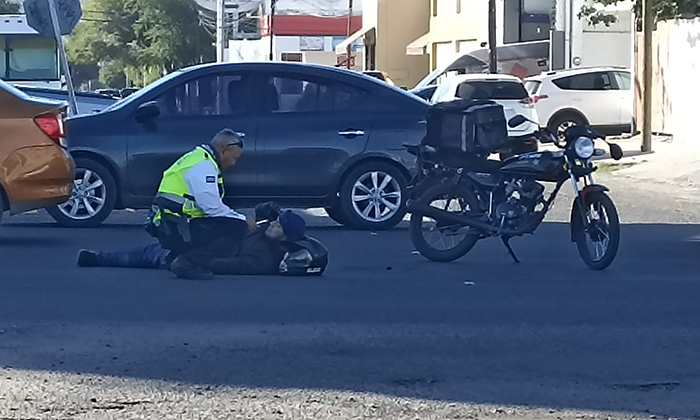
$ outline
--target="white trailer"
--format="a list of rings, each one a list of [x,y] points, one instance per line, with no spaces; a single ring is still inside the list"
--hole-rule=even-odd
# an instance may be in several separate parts
[[[551,36],[551,66],[554,70],[585,67],[614,66],[634,69],[634,53],[635,21],[632,1],[627,0],[604,8],[605,13],[615,16],[618,20],[609,26],[602,23],[591,25],[588,19],[577,17],[583,5],[592,5],[591,0],[554,0],[553,21]]]
[[[0,15],[0,79],[10,83],[47,88],[61,88],[62,83],[57,44],[55,40],[40,35],[28,25],[24,15]]]

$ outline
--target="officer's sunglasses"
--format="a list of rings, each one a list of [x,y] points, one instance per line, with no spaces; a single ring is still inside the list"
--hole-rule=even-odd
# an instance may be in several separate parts
[[[241,148],[242,150],[244,147],[244,143],[242,139],[238,139],[234,142],[230,143],[226,146],[226,148],[234,146],[237,146]]]
[[[226,147],[227,148],[231,146],[237,146],[241,148],[242,149],[244,148],[244,144],[243,137],[245,137],[245,133],[240,132],[236,132],[236,140],[233,142],[228,144]]]

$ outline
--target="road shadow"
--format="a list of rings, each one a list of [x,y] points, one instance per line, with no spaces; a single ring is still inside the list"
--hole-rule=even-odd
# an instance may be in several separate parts
[[[625,225],[619,258],[607,272],[594,272],[584,267],[569,239],[567,224],[547,223],[532,237],[513,240],[523,264],[513,264],[498,240],[480,242],[470,255],[452,264],[432,264],[416,254],[405,231],[368,233],[319,228],[318,236],[331,251],[331,267],[323,278],[225,278],[209,283],[175,281],[167,271],[79,270],[60,259],[48,261],[46,268],[56,274],[54,281],[31,277],[15,283],[0,283],[7,302],[0,310],[0,319],[15,326],[0,334],[0,365],[17,369],[103,375],[213,386],[284,389],[333,390],[455,402],[624,412],[689,419],[700,412],[700,358],[696,357],[700,342],[700,308],[696,302],[700,289],[700,225]],[[130,230],[108,244],[115,247],[134,233]],[[47,250],[67,256],[76,250],[73,244],[62,250]]]

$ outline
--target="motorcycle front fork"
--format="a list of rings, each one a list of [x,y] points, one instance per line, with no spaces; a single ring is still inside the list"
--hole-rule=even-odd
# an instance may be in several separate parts
[[[590,225],[590,218],[588,213],[585,209],[585,204],[583,201],[583,197],[581,193],[581,189],[579,187],[579,181],[573,172],[573,166],[568,157],[565,154],[565,160],[571,180],[576,196],[576,198],[579,204],[579,210],[581,214],[582,219],[586,228]],[[592,172],[583,178],[584,187],[595,184]]]

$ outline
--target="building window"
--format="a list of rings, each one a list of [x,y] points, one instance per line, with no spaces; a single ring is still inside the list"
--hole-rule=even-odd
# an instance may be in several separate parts
[[[432,70],[436,69],[436,68],[448,65],[450,60],[453,58],[454,54],[455,48],[452,42],[434,42],[432,48]]]
[[[479,48],[478,44],[476,39],[471,39],[467,40],[457,40],[456,43],[456,52],[459,53],[465,53],[470,52]]]

